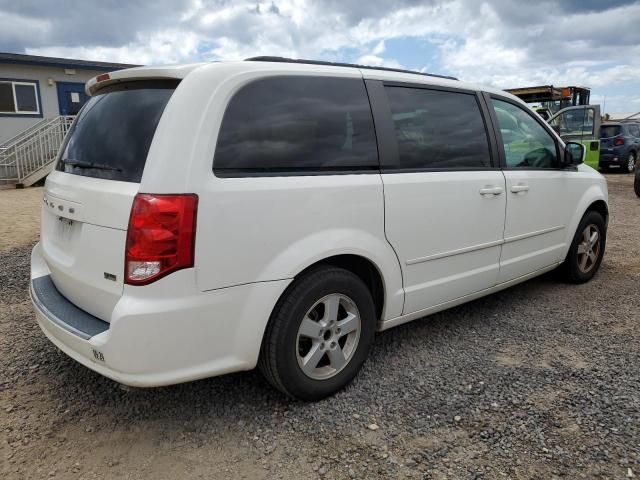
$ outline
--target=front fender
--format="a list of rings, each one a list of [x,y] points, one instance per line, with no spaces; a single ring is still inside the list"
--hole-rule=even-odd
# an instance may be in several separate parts
[[[608,193],[606,185],[606,181],[603,180],[602,184],[593,184],[584,192],[579,201],[566,230],[565,245],[566,245],[561,258],[564,260],[570,247],[579,224],[584,215],[591,205],[598,201],[603,201],[608,205]]]

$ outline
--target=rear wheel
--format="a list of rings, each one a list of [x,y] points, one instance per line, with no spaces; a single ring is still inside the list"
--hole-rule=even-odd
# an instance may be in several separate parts
[[[333,394],[351,382],[363,364],[373,342],[376,323],[375,307],[369,289],[358,276],[344,269],[326,266],[312,270],[295,281],[279,301],[271,317],[263,342],[259,367],[266,379],[275,387],[289,396],[303,400],[318,400]]]
[[[630,151],[627,161],[626,169],[628,173],[630,173],[634,172],[635,167],[636,157],[634,153]]]
[[[581,220],[564,263],[561,267],[564,278],[571,283],[583,283],[589,281],[595,274],[599,268],[604,254],[606,242],[606,226],[605,221],[601,214],[595,211],[588,211]]]

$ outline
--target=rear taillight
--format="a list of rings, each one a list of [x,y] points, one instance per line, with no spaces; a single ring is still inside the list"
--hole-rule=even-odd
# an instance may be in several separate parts
[[[125,257],[125,283],[131,285],[142,285],[150,283],[176,270],[192,267],[194,259],[195,232],[198,197],[194,194],[137,194],[133,202],[127,234]]]
[[[614,143],[615,146],[620,146],[625,144],[623,143],[625,143],[623,138],[617,137],[619,138],[615,138],[613,143]]]

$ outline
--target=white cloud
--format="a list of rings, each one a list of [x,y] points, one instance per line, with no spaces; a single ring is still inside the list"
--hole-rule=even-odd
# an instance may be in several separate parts
[[[95,40],[86,40],[91,29],[81,37],[73,31],[61,37],[54,11],[43,17],[34,17],[18,12],[3,12],[0,6],[0,20],[5,27],[0,32],[0,41],[22,42],[27,52],[34,54],[147,64],[224,59],[240,59],[257,55],[274,55],[342,61],[349,60],[375,66],[402,67],[402,63],[389,55],[388,43],[394,39],[394,52],[406,37],[418,38],[432,45],[434,54],[431,58],[416,58],[414,65],[429,65],[429,71],[455,75],[462,79],[503,88],[535,84],[586,85],[599,91],[640,83],[640,1],[609,8],[604,3],[546,0],[542,9],[537,1],[525,3],[515,0],[487,0],[480,3],[474,0],[372,0],[368,2],[341,0],[314,1],[310,0],[239,0],[233,1],[189,0],[189,4],[166,3],[161,15],[137,7],[136,23],[127,20],[124,27],[118,24],[118,15],[102,16],[100,31],[123,30],[121,43],[116,34],[102,38],[97,30]],[[119,16],[124,19],[133,7],[123,6]],[[412,57],[410,52],[403,52],[403,59]]]
[[[0,10],[0,25],[2,25],[0,32],[0,44],[10,44],[14,41],[19,41],[25,32],[30,32],[34,41],[45,41],[51,30],[51,23],[45,19],[27,17],[9,12],[4,12]]]
[[[355,63],[363,65],[378,67],[383,67],[403,69],[405,67],[394,59],[386,59],[372,54],[368,54],[362,56],[357,59]]]
[[[62,49],[55,47],[27,48],[26,53],[35,55],[54,56],[123,63],[144,64],[151,64],[162,58],[164,63],[178,63],[188,58],[192,58],[196,55],[200,39],[196,34],[173,30],[169,30],[138,38],[135,42],[117,47],[100,46],[94,47],[69,47]]]
[[[385,44],[384,40],[380,40],[377,45],[376,45],[372,51],[372,54],[375,55],[379,55],[385,52]]]

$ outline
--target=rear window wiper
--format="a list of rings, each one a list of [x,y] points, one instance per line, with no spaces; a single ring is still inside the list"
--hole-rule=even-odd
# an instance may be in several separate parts
[[[122,171],[121,168],[108,165],[95,163],[91,162],[87,162],[75,160],[69,160],[61,159],[61,162],[65,165],[69,165],[73,167],[82,168],[102,170]]]

